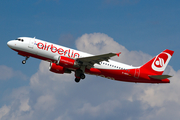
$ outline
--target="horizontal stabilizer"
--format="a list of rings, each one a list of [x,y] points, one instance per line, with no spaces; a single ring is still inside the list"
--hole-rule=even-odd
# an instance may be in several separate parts
[[[167,75],[149,75],[150,78],[162,80],[163,79],[165,79],[173,76]]]

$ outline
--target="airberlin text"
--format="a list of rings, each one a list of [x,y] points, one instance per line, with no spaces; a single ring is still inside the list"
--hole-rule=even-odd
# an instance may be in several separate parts
[[[74,50],[68,49],[70,50],[65,50],[62,48],[58,48],[53,45],[54,44],[48,45],[47,44],[47,43],[44,44],[40,42],[38,44],[37,42],[37,47],[40,49],[48,51],[48,49],[50,49],[52,53],[56,53],[56,51],[59,55],[63,56],[67,55],[68,57],[75,58],[79,58],[80,54],[79,56],[79,53],[74,53]]]

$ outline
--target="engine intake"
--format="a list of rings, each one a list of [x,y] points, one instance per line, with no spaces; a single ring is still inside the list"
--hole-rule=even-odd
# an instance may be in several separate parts
[[[65,68],[61,66],[54,63],[50,63],[49,71],[50,70],[52,72],[62,74],[67,73],[71,73],[71,70]]]

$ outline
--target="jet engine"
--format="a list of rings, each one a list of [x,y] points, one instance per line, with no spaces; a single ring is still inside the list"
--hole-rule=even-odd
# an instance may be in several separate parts
[[[73,59],[67,57],[61,56],[59,56],[57,64],[66,68],[79,68],[80,67],[77,61]]]
[[[52,72],[62,74],[67,73],[71,73],[71,70],[68,69],[54,63],[50,63],[49,71],[50,70]]]

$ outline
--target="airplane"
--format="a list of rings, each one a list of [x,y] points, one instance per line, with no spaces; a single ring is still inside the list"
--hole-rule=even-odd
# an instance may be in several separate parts
[[[85,79],[85,74],[95,75],[98,76],[103,77],[114,80],[127,82],[142,83],[170,83],[169,77],[173,77],[169,75],[163,75],[163,73],[171,58],[174,52],[175,51],[169,50],[167,49],[162,52],[149,61],[143,65],[138,67],[133,67],[133,66],[110,60],[111,57],[116,56],[120,56],[121,52],[117,53],[110,53],[98,55],[94,55],[73,49],[62,46],[48,42],[39,39],[27,37],[20,37],[16,39],[8,42],[7,43],[8,47],[15,51],[20,55],[25,57],[25,60],[22,61],[22,64],[25,64],[29,57],[33,57],[36,58],[50,62],[49,70],[52,72],[60,74],[69,73],[75,72],[75,82],[79,83],[78,82],[82,79]]]

